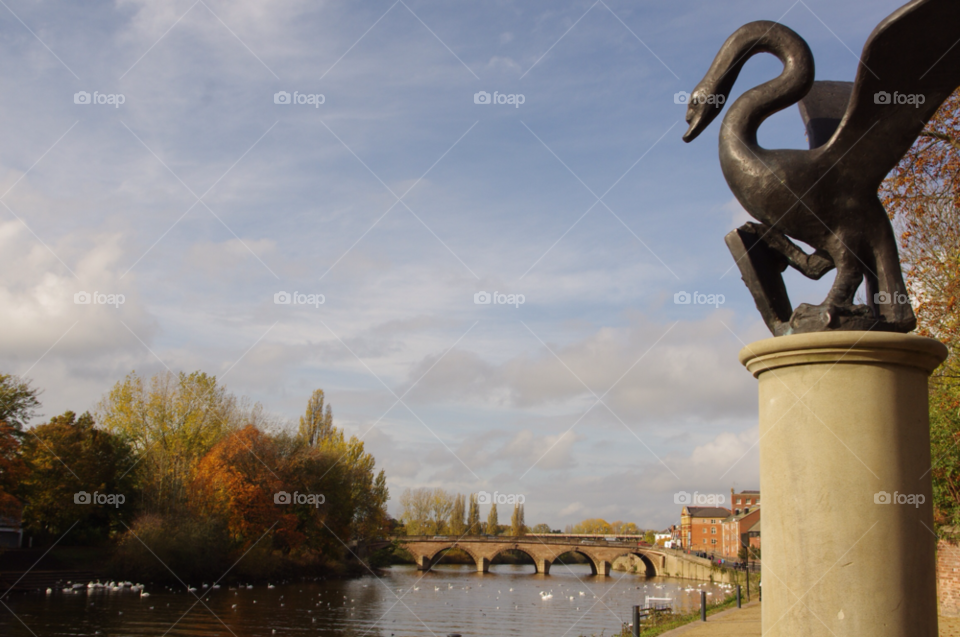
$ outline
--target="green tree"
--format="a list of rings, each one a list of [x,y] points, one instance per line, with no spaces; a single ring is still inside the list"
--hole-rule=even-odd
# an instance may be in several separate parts
[[[433,490],[431,502],[432,530],[432,534],[444,534],[447,529],[447,522],[453,507],[453,499],[452,495],[439,486]]]
[[[18,518],[22,512],[22,504],[17,495],[21,488],[22,481],[27,477],[29,470],[21,455],[21,446],[18,433],[13,427],[5,422],[0,421],[0,517],[9,517]]]
[[[325,398],[323,389],[316,389],[309,399],[305,415],[300,417],[298,434],[308,446],[315,446],[320,440],[328,438],[332,434],[333,426],[332,410],[329,404],[324,411],[324,402]]]
[[[655,545],[655,534],[653,530],[648,530],[644,535],[644,541],[651,545]]]
[[[36,416],[36,409],[40,407],[39,396],[39,390],[32,388],[29,381],[20,377],[6,374],[0,374],[0,421],[5,422],[18,433],[22,431],[30,419]]]
[[[465,522],[465,500],[463,495],[458,493],[454,498],[449,520],[449,530],[450,534],[460,537],[466,533],[467,529]]]
[[[611,534],[612,530],[611,525],[603,519],[595,518],[584,520],[578,524],[567,527],[567,532],[573,534]]]
[[[549,525],[544,523],[539,523],[531,528],[530,532],[534,534],[548,534],[552,532],[552,531]]]
[[[399,498],[401,509],[400,518],[404,525],[407,535],[413,536],[430,534],[432,530],[431,512],[432,508],[432,490],[427,488],[420,488],[413,490],[406,488]]]
[[[68,412],[32,429],[32,435],[23,440],[22,454],[30,472],[23,481],[22,490],[25,502],[24,518],[28,531],[41,537],[58,538],[73,526],[70,536],[62,541],[67,544],[95,542],[106,539],[114,532],[123,530],[121,521],[131,519],[134,508],[133,485],[129,473],[134,461],[130,448],[121,438],[95,427],[93,417],[87,412],[78,418],[74,412]],[[83,502],[83,493],[115,497],[114,505]]]
[[[481,532],[481,525],[479,507],[476,494],[470,494],[469,499],[469,507],[467,523],[468,527],[468,533],[471,535],[479,535]]]
[[[526,531],[524,520],[524,516],[523,505],[519,503],[516,503],[511,517],[511,526],[510,535],[515,537],[525,535]]]
[[[487,518],[486,527],[486,533],[490,535],[499,535],[499,524],[496,503],[493,502]]]
[[[227,434],[247,424],[257,425],[262,416],[258,405],[248,410],[213,377],[198,371],[190,374],[165,372],[152,377],[148,384],[134,372],[116,384],[97,406],[97,420],[107,430],[128,440],[139,457],[137,476],[144,510],[151,512],[167,512],[182,513],[189,494],[189,484],[198,461]]]

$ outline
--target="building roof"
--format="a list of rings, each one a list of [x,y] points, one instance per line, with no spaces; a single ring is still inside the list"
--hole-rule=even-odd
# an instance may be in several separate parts
[[[724,508],[718,507],[689,507],[683,507],[689,516],[697,518],[725,518],[730,515],[730,511]]]
[[[760,534],[761,530],[761,521],[758,519],[756,523],[749,528],[741,532],[743,533],[755,533]]]
[[[748,507],[742,510],[738,513],[731,513],[728,517],[724,519],[724,523],[738,520],[750,515],[760,510],[760,504],[755,504]]]

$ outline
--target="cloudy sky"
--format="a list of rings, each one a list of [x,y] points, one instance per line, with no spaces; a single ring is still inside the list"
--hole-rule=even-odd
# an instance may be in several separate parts
[[[43,391],[44,415],[87,410],[125,373],[204,370],[281,417],[296,419],[314,388],[324,388],[340,426],[364,439],[389,477],[392,512],[404,487],[525,494],[527,522],[561,527],[587,517],[630,520],[651,528],[678,521],[674,492],[758,487],[756,383],[736,360],[742,345],[767,336],[722,237],[747,219],[723,180],[717,160],[717,123],[690,146],[682,142],[685,109],[674,94],[695,87],[725,39],[743,23],[776,19],[805,36],[816,56],[818,79],[853,80],[866,36],[901,0],[753,0],[660,2],[615,0],[440,2],[429,0],[302,1],[194,0],[62,3],[4,0],[0,13],[0,108],[5,134],[0,150],[0,371],[28,376]],[[762,145],[805,148],[802,124],[796,106],[770,118],[759,131]],[[780,73],[781,63],[767,54],[750,60],[731,97]],[[790,277],[792,301],[820,303],[830,282],[811,283]],[[675,304],[676,293],[722,294],[723,304]],[[124,296],[122,305],[74,303],[80,292]],[[507,104],[483,103],[483,93],[508,95]],[[481,292],[500,294],[489,304],[476,303]],[[289,305],[274,301],[281,292],[297,295]]]

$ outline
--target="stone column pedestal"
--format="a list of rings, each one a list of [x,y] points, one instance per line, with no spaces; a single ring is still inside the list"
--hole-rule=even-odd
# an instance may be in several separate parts
[[[740,352],[740,360],[759,381],[759,405],[763,592],[762,630],[765,637],[938,637],[937,614],[928,406],[928,375],[946,358],[946,348],[937,341],[910,335],[866,332],[833,332],[772,338],[749,345]]]

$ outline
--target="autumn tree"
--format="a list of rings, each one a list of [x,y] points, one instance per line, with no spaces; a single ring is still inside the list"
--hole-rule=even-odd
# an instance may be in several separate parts
[[[941,106],[910,150],[882,184],[880,196],[899,233],[899,245],[906,281],[917,314],[919,334],[938,339],[947,346],[951,356],[932,378],[930,408],[931,414],[932,471],[936,531],[956,538],[960,522],[960,373],[960,220],[960,89]]]
[[[454,497],[453,505],[451,511],[448,525],[450,534],[460,537],[466,533],[465,512],[465,499],[463,495],[458,493]]]
[[[326,410],[324,410],[325,395],[323,389],[317,389],[312,394],[307,406],[306,413],[300,418],[298,434],[307,446],[316,446],[321,440],[328,439],[333,431],[333,420],[331,406],[326,404]]]
[[[431,513],[432,509],[432,490],[427,488],[420,488],[413,490],[406,488],[400,497],[401,513],[400,518],[404,525],[408,535],[425,535],[431,533],[432,529]]]
[[[516,503],[511,517],[511,524],[510,535],[515,537],[525,535],[526,531],[524,520],[524,516],[523,505],[519,503]]]
[[[292,502],[287,506],[277,506],[274,495],[284,493],[285,481],[278,472],[283,472],[277,448],[272,439],[251,425],[227,436],[213,447],[198,464],[191,485],[191,505],[197,516],[218,517],[226,522],[231,542],[244,551],[268,532],[276,539],[282,549],[298,548],[306,536],[298,530],[298,518]]]
[[[375,458],[365,450],[364,442],[354,436],[348,438],[342,429],[334,425],[330,406],[323,407],[323,390],[316,390],[309,401],[293,444],[286,456],[286,481],[293,487],[307,493],[324,495],[325,505],[308,516],[301,515],[300,529],[310,538],[308,543],[314,548],[328,553],[351,540],[361,540],[388,535],[391,527],[386,507],[389,496],[384,471],[375,472]]]
[[[469,497],[469,506],[467,520],[467,524],[468,528],[467,533],[471,535],[479,535],[481,532],[481,525],[479,509],[479,505],[476,494],[472,493]]]
[[[566,529],[566,533],[577,534],[611,534],[612,530],[611,526],[607,521],[597,518],[592,519],[587,519],[575,525],[568,525]]]
[[[105,429],[129,440],[139,459],[137,475],[143,508],[147,511],[166,513],[180,513],[188,498],[188,488],[197,462],[227,434],[247,424],[257,424],[263,418],[259,405],[249,408],[217,382],[216,377],[200,372],[174,374],[167,372],[155,375],[147,383],[134,372],[114,386],[98,405],[97,419]]]
[[[5,422],[19,435],[30,419],[36,416],[36,410],[40,407],[39,396],[39,390],[32,388],[30,381],[14,375],[0,374],[0,422]]]
[[[87,543],[105,539],[112,533],[124,530],[120,521],[131,518],[135,507],[133,486],[130,471],[135,461],[128,445],[119,437],[95,427],[93,418],[88,412],[78,417],[70,411],[30,430],[32,435],[23,439],[22,454],[29,471],[23,480],[21,490],[25,503],[23,515],[29,531],[41,537],[57,538],[73,527],[65,543]],[[83,492],[92,500],[93,494],[123,496],[112,505],[84,502]]]
[[[497,507],[495,502],[493,502],[487,518],[486,527],[486,533],[490,535],[499,535],[499,524],[498,520]]]
[[[448,519],[453,507],[453,496],[441,487],[438,487],[433,490],[431,504],[432,534],[441,534],[445,533]]]
[[[530,530],[531,533],[538,534],[547,534],[552,533],[552,530],[548,524],[540,523],[533,526]]]
[[[944,103],[913,146],[883,183],[879,194],[899,233],[899,246],[907,284],[913,298],[918,318],[918,333],[943,341],[951,351],[951,360],[937,374],[955,381],[959,379],[957,356],[960,345],[960,238],[960,89]]]
[[[0,517],[19,518],[22,512],[22,502],[17,496],[21,489],[21,484],[28,474],[28,468],[21,456],[20,451],[21,444],[15,428],[4,421],[0,421]]]

